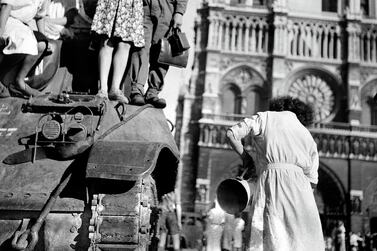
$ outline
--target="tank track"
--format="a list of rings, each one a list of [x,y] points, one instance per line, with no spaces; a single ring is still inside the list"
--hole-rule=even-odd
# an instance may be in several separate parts
[[[91,242],[90,250],[94,251],[101,250],[111,251],[120,250],[135,250],[140,251],[149,250],[152,237],[150,233],[154,235],[156,231],[151,228],[157,225],[157,218],[153,216],[157,203],[157,196],[155,184],[152,177],[148,176],[145,178],[135,182],[131,189],[126,192],[118,194],[92,194],[91,206],[92,216],[89,225],[89,238]]]

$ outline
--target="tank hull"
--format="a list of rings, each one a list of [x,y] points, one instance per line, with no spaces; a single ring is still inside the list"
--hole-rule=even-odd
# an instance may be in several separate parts
[[[44,100],[31,100],[25,107],[25,100],[14,98],[0,99],[0,250],[11,250],[16,231],[26,231],[31,228],[55,190],[69,177],[69,181],[55,202],[51,207],[38,234],[39,240],[34,250],[147,250],[151,239],[151,213],[156,205],[159,194],[174,190],[178,164],[178,151],[162,111],[148,107],[120,106],[116,103],[108,102],[87,105],[93,111],[84,113],[79,122],[86,125],[89,135],[86,140],[79,144],[71,144],[54,141],[48,142],[39,138],[41,118],[47,114],[68,114],[65,109],[56,108],[46,96]],[[77,104],[72,103],[66,106],[85,106],[85,101]],[[73,152],[65,146],[80,145]],[[98,113],[90,106],[102,108]],[[76,113],[67,117],[80,117]]]

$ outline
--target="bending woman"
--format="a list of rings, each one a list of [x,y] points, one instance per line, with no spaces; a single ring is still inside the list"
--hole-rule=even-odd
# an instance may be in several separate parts
[[[318,182],[318,172],[319,160],[316,144],[309,131],[304,127],[312,123],[313,115],[312,108],[297,99],[286,97],[274,99],[270,104],[270,111],[258,113],[250,118],[245,119],[232,127],[226,132],[231,146],[241,157],[246,167],[253,168],[252,172],[257,179],[251,209],[252,220],[249,250],[273,251],[278,250],[284,251],[313,250],[317,251],[324,250],[324,243],[320,219],[312,189]],[[244,148],[240,140],[246,137],[250,137],[255,150],[252,157]]]

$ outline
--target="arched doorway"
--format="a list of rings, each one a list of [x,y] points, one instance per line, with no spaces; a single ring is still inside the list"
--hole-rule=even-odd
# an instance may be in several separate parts
[[[344,223],[346,219],[346,191],[343,185],[339,179],[333,171],[328,167],[321,165],[318,171],[319,176],[319,180],[315,194],[316,203],[318,207],[322,225],[323,231],[325,236],[330,236],[333,229],[337,221],[341,219]]]

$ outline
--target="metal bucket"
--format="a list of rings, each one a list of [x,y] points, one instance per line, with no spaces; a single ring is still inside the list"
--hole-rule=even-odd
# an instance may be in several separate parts
[[[250,187],[247,181],[239,178],[234,178],[230,179],[227,179],[221,182],[217,189],[217,199],[220,206],[224,211],[230,214],[234,214],[242,212],[246,208],[249,203],[251,192]]]

